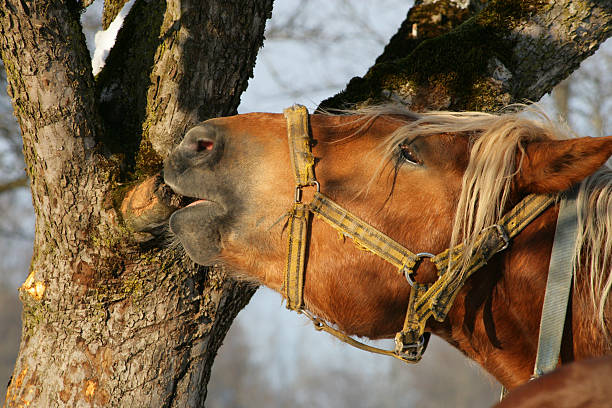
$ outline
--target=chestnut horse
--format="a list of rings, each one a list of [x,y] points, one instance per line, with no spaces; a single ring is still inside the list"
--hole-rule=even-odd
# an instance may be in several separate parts
[[[599,408],[609,408],[612,404],[612,387],[610,387],[612,376],[612,356],[605,356],[600,358],[581,360],[560,367],[549,374],[536,379],[516,388],[494,408],[574,408],[578,407]]]
[[[612,310],[607,299],[612,282],[610,274],[612,251],[612,171],[603,165],[612,154],[612,137],[569,139],[551,123],[529,119],[518,113],[502,114],[434,112],[418,115],[393,106],[335,116],[324,114],[309,115],[317,178],[322,192],[349,211],[414,252],[438,253],[458,243],[472,245],[476,237],[528,194],[559,194],[579,183],[578,206],[580,214],[575,277],[561,348],[561,363],[609,354],[612,350],[608,329]],[[193,261],[202,264],[223,263],[238,277],[281,291],[287,258],[286,216],[294,201],[295,187],[287,140],[287,124],[282,114],[254,113],[209,120],[191,129],[165,162],[165,182],[179,194],[199,199],[171,216],[170,226]],[[527,381],[532,374],[548,268],[559,205],[554,203],[513,239],[509,247],[468,278],[443,323],[429,318],[425,330],[436,334],[480,364],[509,390]],[[311,227],[303,293],[305,309],[347,334],[375,339],[392,337],[402,326],[411,287],[392,265],[344,240],[333,228],[315,218]],[[434,281],[437,275],[432,263],[424,261],[418,267],[413,280],[423,283]]]

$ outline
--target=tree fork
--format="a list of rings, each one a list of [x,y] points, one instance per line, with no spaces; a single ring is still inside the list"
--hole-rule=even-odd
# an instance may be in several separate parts
[[[193,264],[178,250],[165,247],[159,240],[143,239],[121,220],[117,199],[121,183],[139,180],[121,170],[127,152],[112,147],[108,133],[116,129],[107,110],[102,109],[105,127],[98,112],[98,99],[115,95],[109,88],[96,91],[75,2],[50,1],[33,4],[7,0],[0,3],[0,43],[8,74],[9,88],[24,137],[24,149],[37,217],[34,256],[29,277],[19,291],[24,305],[24,325],[19,355],[5,404],[9,407],[27,404],[38,406],[202,406],[215,353],[236,313],[247,303],[254,290],[227,278],[223,270],[204,268]],[[239,2],[246,17],[236,10],[229,28],[251,23],[241,38],[242,53],[236,51],[236,70],[228,70],[225,64],[207,62],[220,82],[205,101],[198,90],[183,86],[173,94],[180,107],[193,108],[183,102],[192,97],[233,113],[254,64],[254,56],[262,41],[265,20],[270,16],[271,0]],[[189,36],[185,22],[195,20],[182,16],[178,2],[167,2],[163,17],[173,30]],[[140,80],[147,103],[158,102],[147,89],[176,79],[170,71],[159,74],[154,81]],[[169,51],[180,54],[180,43],[163,43],[164,38],[153,34],[155,55],[162,56]],[[180,140],[182,133],[158,128],[168,141]],[[129,73],[140,70],[141,78],[151,78],[151,66],[143,64]],[[145,115],[131,117],[132,130],[141,128]],[[211,8],[208,17],[228,11],[204,1]],[[230,97],[215,103],[216,95],[225,86]],[[172,112],[156,111],[156,119],[169,121]],[[188,53],[181,65],[198,56]],[[199,120],[198,114],[190,114],[190,120]],[[101,75],[99,85],[109,84]],[[155,95],[168,96],[168,90]],[[153,62],[161,69],[161,60]],[[181,127],[191,126],[183,120]]]

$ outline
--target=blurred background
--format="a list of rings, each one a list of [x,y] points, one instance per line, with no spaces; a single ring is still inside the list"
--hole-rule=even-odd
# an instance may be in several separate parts
[[[389,358],[353,349],[326,334],[316,332],[306,318],[289,311],[281,304],[281,296],[262,287],[234,322],[214,364],[207,402],[208,408],[271,407],[487,407],[499,397],[499,385],[481,369],[442,341],[434,338],[421,364],[410,366]],[[363,76],[405,17],[413,2],[398,0],[379,0],[375,2],[358,2],[347,0],[277,0],[266,31],[266,41],[258,56],[255,72],[239,108],[239,112],[265,111],[278,112],[295,102],[305,105],[312,111],[324,99],[340,91],[353,76]],[[26,278],[31,257],[34,223],[30,194],[22,158],[20,133],[7,95],[4,68],[0,63],[0,216],[0,394],[3,398],[17,353],[21,331],[21,307],[16,290]],[[608,41],[571,76],[540,102],[551,117],[565,121],[577,134],[595,136],[612,134],[612,42]],[[98,0],[81,16],[93,60],[94,72],[98,72],[132,1],[107,31],[101,31],[102,2]]]

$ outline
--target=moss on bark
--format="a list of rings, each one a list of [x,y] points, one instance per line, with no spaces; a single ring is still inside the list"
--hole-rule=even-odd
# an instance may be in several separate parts
[[[398,99],[416,110],[431,109],[496,110],[509,102],[508,90],[498,87],[491,83],[491,63],[497,60],[511,71],[514,64],[512,50],[514,40],[510,31],[533,15],[545,4],[542,0],[524,1],[513,0],[509,1],[492,1],[482,12],[466,21],[453,30],[421,42],[406,57],[397,52],[385,52],[363,78],[353,78],[342,92],[323,102],[319,108],[334,108],[386,102],[390,99]],[[410,49],[411,39],[405,38],[393,47],[400,50],[402,41]]]
[[[102,26],[105,31],[108,28],[112,22],[116,17],[128,0],[104,0],[104,7],[102,19]]]

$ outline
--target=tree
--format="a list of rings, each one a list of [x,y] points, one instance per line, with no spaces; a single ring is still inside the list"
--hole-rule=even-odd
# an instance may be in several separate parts
[[[188,261],[177,246],[167,245],[158,230],[172,210],[185,203],[163,185],[158,174],[162,160],[190,126],[206,118],[234,113],[253,66],[272,7],[272,0],[226,1],[137,0],[128,15],[103,71],[93,79],[78,15],[90,1],[0,1],[0,46],[15,110],[23,133],[25,159],[37,218],[34,255],[29,276],[19,292],[24,306],[22,343],[5,405],[70,406],[81,404],[119,406],[202,406],[212,362],[232,319],[254,291],[226,277],[222,268],[203,268]],[[494,110],[501,105],[524,99],[536,100],[567,75],[611,33],[610,2],[508,1],[476,2],[466,9],[463,1],[419,1],[366,76],[351,80],[345,91],[322,104],[323,108],[393,99],[418,109],[435,108]],[[106,0],[104,22],[109,25],[125,0]]]

